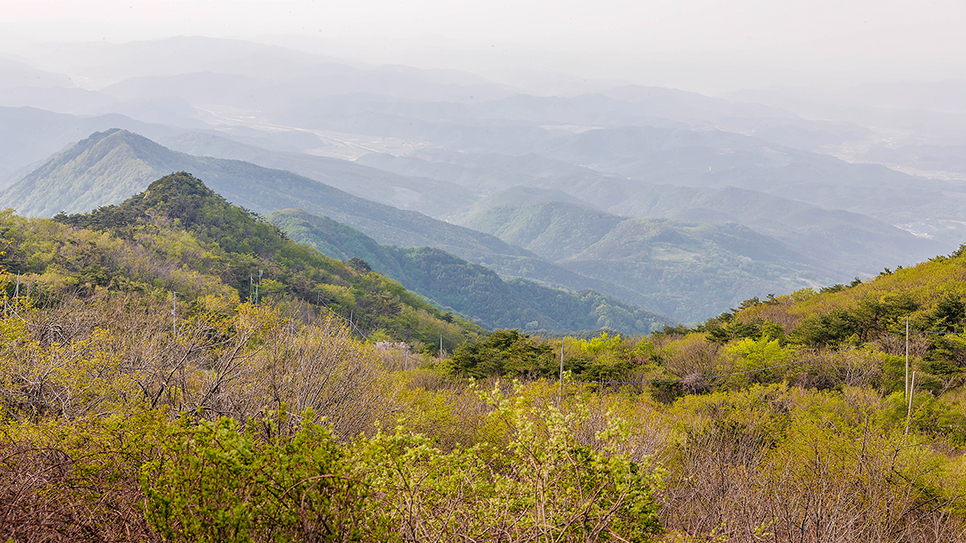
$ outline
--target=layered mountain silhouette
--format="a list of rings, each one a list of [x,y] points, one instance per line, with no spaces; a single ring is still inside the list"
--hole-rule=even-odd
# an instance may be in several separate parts
[[[648,289],[627,286],[641,282],[615,281],[595,271],[593,275],[551,262],[529,250],[510,244],[492,235],[359,198],[319,182],[289,172],[260,167],[245,162],[193,156],[171,150],[135,134],[119,129],[95,134],[62,152],[0,195],[0,206],[12,207],[27,215],[50,216],[60,212],[79,212],[114,203],[145,188],[155,178],[173,171],[191,171],[231,202],[262,214],[279,209],[297,208],[355,227],[379,243],[405,247],[429,246],[489,268],[506,277],[520,277],[572,291],[593,290],[683,321],[695,320],[708,313],[738,304],[745,296],[787,291],[827,280],[825,275],[803,267],[804,257],[779,264],[771,280],[750,282],[751,274],[737,279],[748,286],[736,285],[722,290],[697,280],[706,270],[677,265],[675,255],[652,259],[648,269],[632,271],[647,278]],[[632,266],[620,250],[609,251],[606,258]],[[747,243],[755,243],[762,237],[746,228],[737,237],[751,236]],[[702,293],[699,306],[682,303],[697,292]]]
[[[606,328],[627,333],[648,333],[672,323],[672,319],[619,301],[591,290],[575,292],[553,289],[525,279],[504,280],[491,270],[435,248],[402,248],[379,244],[354,228],[325,217],[314,216],[302,210],[281,210],[266,215],[294,240],[312,247],[328,256],[344,260],[361,259],[374,269],[442,306],[470,318],[487,328],[513,328],[559,332]]]
[[[95,134],[62,152],[0,194],[0,207],[11,207],[23,214],[33,216],[52,216],[60,212],[77,213],[120,202],[129,196],[145,189],[152,180],[175,171],[188,171],[205,180],[207,185],[233,203],[259,213],[281,209],[298,208],[337,220],[361,230],[378,242],[404,247],[431,246],[476,263],[484,263],[502,275],[534,279],[545,284],[575,291],[591,289],[625,300],[632,300],[635,293],[620,286],[586,277],[547,262],[524,249],[507,244],[494,236],[433,219],[427,216],[362,199],[324,184],[286,171],[264,168],[245,162],[193,156],[173,151],[141,136],[122,130],[112,130]]]
[[[472,226],[474,217],[500,205],[524,206],[553,201],[578,204],[620,216],[660,218],[703,224],[734,222],[781,241],[793,250],[808,258],[813,265],[841,278],[851,275],[873,275],[891,263],[926,259],[945,250],[955,231],[939,237],[944,241],[917,236],[883,220],[843,209],[827,209],[817,205],[760,191],[730,186],[697,187],[651,182],[605,174],[586,168],[532,154],[514,157],[426,150],[405,158],[374,154],[363,156],[358,162],[400,174],[452,180],[474,190],[490,191],[490,195],[453,217],[454,222]]]

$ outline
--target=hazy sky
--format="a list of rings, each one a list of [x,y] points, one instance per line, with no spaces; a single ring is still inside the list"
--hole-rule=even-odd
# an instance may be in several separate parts
[[[25,41],[55,40],[119,42],[182,35],[243,38],[311,47],[320,52],[379,62],[489,70],[501,68],[568,71],[586,77],[624,79],[639,83],[672,85],[723,89],[760,84],[798,84],[813,80],[966,78],[966,0],[820,0],[783,2],[772,0],[596,0],[447,0],[342,0],[338,2],[298,0],[4,0],[0,16],[0,46],[10,51]]]

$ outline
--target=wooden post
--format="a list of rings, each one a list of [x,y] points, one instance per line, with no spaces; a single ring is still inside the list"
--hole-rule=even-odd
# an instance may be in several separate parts
[[[909,366],[909,321],[907,316],[906,321],[906,327],[905,350],[905,397],[909,399],[910,393]]]
[[[562,393],[563,385],[562,381],[564,369],[564,345],[565,337],[561,337],[560,367],[559,379],[558,398],[558,409],[560,408],[562,400]]]
[[[176,302],[177,296],[176,292],[172,292],[172,328],[173,336],[176,337]]]
[[[909,397],[907,411],[907,418],[905,428],[904,435],[908,435],[911,417],[911,413],[913,405],[915,378],[916,373],[915,370],[912,374],[912,379],[910,384]]]

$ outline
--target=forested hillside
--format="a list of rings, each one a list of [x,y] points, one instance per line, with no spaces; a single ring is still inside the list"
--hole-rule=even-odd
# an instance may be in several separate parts
[[[581,275],[554,265],[521,248],[509,245],[493,236],[444,222],[416,212],[402,210],[351,195],[335,188],[289,172],[265,168],[240,161],[198,157],[172,151],[145,138],[122,130],[111,130],[93,135],[57,155],[0,194],[0,207],[11,206],[27,216],[51,216],[61,211],[72,212],[89,211],[100,205],[116,204],[147,187],[150,182],[173,171],[189,171],[205,180],[206,184],[233,203],[260,213],[290,208],[301,208],[315,214],[326,216],[359,229],[378,241],[403,247],[432,246],[485,265],[506,276],[522,276],[572,290],[592,289],[625,299],[629,293],[625,288]]]
[[[159,180],[134,199],[86,215],[58,216],[58,222],[4,215],[0,233],[2,450],[0,494],[11,505],[0,521],[0,536],[16,540],[161,541],[461,540],[656,541],[829,541],[958,541],[966,537],[966,402],[966,253],[960,251],[865,281],[757,299],[694,327],[669,327],[648,336],[601,335],[549,338],[508,329],[485,333],[420,303],[388,279],[344,265],[289,241],[275,226],[223,201],[186,173]],[[439,358],[431,347],[418,354],[402,343],[375,342],[392,336],[418,344],[428,329],[463,342]],[[382,327],[366,341],[339,315],[349,309],[350,318]],[[261,299],[248,300],[251,270],[263,269]],[[395,304],[398,314],[380,313],[372,298]],[[315,306],[311,295],[330,298],[331,313]],[[182,295],[172,319],[170,289]],[[910,372],[906,382],[906,318]]]
[[[590,290],[575,293],[547,287],[525,279],[504,281],[495,272],[435,248],[402,248],[379,244],[355,229],[328,218],[315,216],[301,210],[283,210],[268,214],[266,218],[276,224],[294,240],[315,248],[328,256],[344,260],[361,259],[374,270],[400,282],[403,286],[480,323],[487,328],[515,328],[563,333],[604,328],[630,334],[645,334],[673,323],[671,319],[624,303]]]
[[[301,300],[323,311],[330,310],[366,335],[372,334],[413,342],[420,348],[438,349],[441,339],[447,349],[480,332],[478,326],[436,309],[392,280],[366,270],[353,268],[290,240],[274,225],[241,208],[229,204],[192,175],[182,172],[154,181],[147,190],[115,206],[102,207],[88,214],[58,215],[54,221],[24,218],[4,212],[3,235],[10,245],[0,257],[0,267],[18,275],[19,288],[32,291],[34,297],[57,299],[68,294],[92,295],[102,291],[132,292],[151,297],[170,297],[173,292],[189,305],[214,296],[229,300]]]
[[[702,316],[716,313],[716,308],[737,305],[741,300],[770,293],[793,291],[834,275],[820,263],[810,260],[782,243],[735,223],[697,224],[655,219],[621,217],[578,205],[560,202],[549,202],[526,206],[501,205],[470,217],[464,222],[469,227],[495,235],[508,243],[523,247],[560,266],[578,273],[620,285],[635,294],[628,301],[661,311],[682,322],[702,321]]]

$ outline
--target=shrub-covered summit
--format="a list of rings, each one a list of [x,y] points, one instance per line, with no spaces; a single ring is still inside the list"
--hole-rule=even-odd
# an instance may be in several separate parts
[[[160,221],[183,227],[203,241],[216,243],[223,249],[232,253],[254,254],[263,257],[269,257],[280,251],[289,239],[271,223],[263,220],[255,213],[232,204],[206,186],[203,182],[186,172],[177,172],[152,182],[145,191],[134,196],[120,204],[101,207],[89,213],[55,216],[55,220],[72,226],[97,230],[112,230],[119,233],[124,233],[137,225]]]
[[[238,299],[294,299],[324,307],[349,320],[363,333],[404,340],[426,348],[439,347],[441,336],[447,350],[482,331],[477,326],[435,308],[394,281],[325,256],[314,249],[295,243],[275,226],[247,210],[231,204],[188,173],[180,172],[156,180],[143,192],[118,205],[105,206],[87,214],[59,215],[53,220],[21,218],[8,211],[0,215],[0,236],[8,245],[0,259],[0,267],[21,275],[20,282],[36,291],[54,295],[70,290],[91,293],[98,289],[146,292],[171,290],[187,301],[209,294],[229,295]],[[16,289],[14,275],[3,280],[8,289]]]

